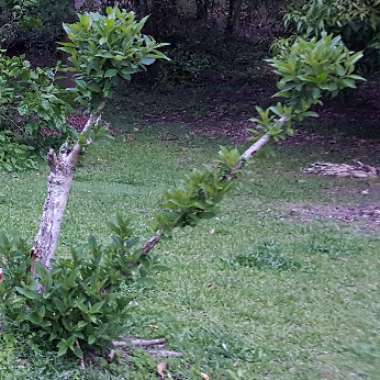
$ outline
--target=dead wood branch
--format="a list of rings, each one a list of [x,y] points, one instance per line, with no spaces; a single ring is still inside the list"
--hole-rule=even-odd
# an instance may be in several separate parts
[[[182,357],[183,354],[175,351],[167,350],[166,340],[161,338],[157,339],[145,339],[126,337],[121,340],[113,342],[113,348],[121,350],[127,357],[131,357],[131,351],[141,349],[153,357],[160,358],[168,358],[172,357],[175,358]]]
[[[135,338],[127,337],[120,341],[114,341],[113,344],[116,347],[134,346],[135,347],[146,347],[153,346],[162,345],[166,343],[166,340],[162,338],[158,339],[150,339],[148,340]]]
[[[146,255],[154,249],[157,244],[161,241],[161,235],[159,231],[158,233],[148,240],[144,245],[143,249],[143,253]]]

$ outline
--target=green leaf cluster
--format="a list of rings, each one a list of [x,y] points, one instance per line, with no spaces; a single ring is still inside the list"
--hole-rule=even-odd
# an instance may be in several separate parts
[[[309,0],[300,4],[296,2],[290,6],[289,12],[284,17],[285,26],[295,29],[298,34],[310,36],[321,36],[325,31],[336,34],[340,34],[346,28],[352,28],[359,22],[367,24],[373,30],[378,30],[380,21],[380,0]]]
[[[268,61],[273,68],[275,73],[281,77],[277,84],[279,91],[276,95],[287,99],[287,103],[292,106],[299,109],[307,109],[314,105],[319,104],[323,95],[328,94],[335,96],[341,91],[347,88],[356,88],[355,82],[364,78],[354,74],[357,62],[364,56],[361,52],[355,53],[351,51],[345,46],[340,37],[325,34],[321,37],[308,40],[303,38],[297,38],[289,48],[284,48],[273,58]]]
[[[311,110],[313,106],[322,104],[322,96],[335,96],[346,88],[356,88],[356,82],[364,80],[361,76],[355,74],[356,63],[364,56],[361,52],[352,52],[345,46],[341,38],[330,35],[324,34],[319,38],[315,37],[310,39],[299,37],[292,42],[278,45],[278,53],[274,58],[267,60],[279,77],[277,84],[279,91],[274,96],[284,98],[284,104],[280,103],[265,110],[258,108],[258,117],[252,119],[262,131],[269,134],[275,139],[282,139],[294,132],[294,125],[301,122],[306,118],[319,116]]]
[[[41,141],[46,130],[60,134],[64,139],[70,131],[67,124],[67,117],[72,109],[70,98],[67,91],[55,85],[55,70],[40,68],[33,69],[28,61],[25,60],[23,56],[8,57],[3,51],[0,51],[0,130],[11,130],[16,135],[25,139],[34,140],[33,142]]]
[[[232,184],[227,175],[238,165],[240,158],[239,152],[235,149],[230,150],[226,148],[221,148],[219,155],[219,159],[215,162],[214,166],[206,167],[202,170],[195,170],[182,181],[178,187],[165,193],[161,202],[155,218],[155,229],[160,231],[161,233],[170,235],[173,229],[178,227],[193,226],[202,220],[214,217],[218,209],[219,204],[223,199],[225,194],[232,188]]]
[[[55,85],[55,71],[51,69],[31,68],[30,63],[21,56],[8,57],[4,52],[0,50],[0,163],[0,167],[8,171],[30,168],[35,166],[32,157],[32,151],[44,150],[48,144],[60,144],[67,138],[75,135],[75,131],[68,126],[67,117],[72,109],[72,102],[71,95],[65,90]]]
[[[107,7],[105,15],[97,13],[88,13],[79,15],[79,21],[72,24],[63,24],[69,41],[61,43],[60,49],[69,55],[71,66],[67,69],[75,72],[77,87],[78,99],[85,103],[92,102],[92,107],[96,108],[103,98],[111,95],[114,82],[118,77],[129,81],[135,73],[144,70],[158,59],[168,59],[159,49],[167,44],[159,44],[151,37],[143,34],[142,30],[148,18],[137,21],[133,12],[127,12],[116,7]]]
[[[0,286],[1,310],[6,323],[5,328],[32,338],[38,345],[56,350],[59,356],[74,355],[82,359],[84,351],[100,352],[110,346],[110,342],[121,334],[129,312],[129,305],[134,296],[135,281],[145,278],[153,264],[153,260],[144,254],[142,248],[132,232],[129,221],[118,215],[110,225],[112,232],[112,241],[108,244],[101,244],[94,237],[90,237],[86,246],[72,249],[69,257],[59,258],[50,272],[40,265],[37,269],[38,282],[41,289],[37,289],[30,270],[30,247],[23,241],[16,239],[12,240],[0,235],[0,265],[4,271],[4,280]]]
[[[288,136],[294,135],[294,119],[300,119],[303,114],[296,111],[293,107],[284,105],[278,102],[275,106],[271,106],[266,109],[259,107],[255,107],[259,117],[254,117],[250,119],[250,121],[256,123],[259,130],[252,131],[256,134],[265,133],[269,134],[274,141],[284,140]]]

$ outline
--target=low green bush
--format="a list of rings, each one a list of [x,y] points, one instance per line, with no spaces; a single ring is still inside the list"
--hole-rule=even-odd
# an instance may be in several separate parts
[[[58,258],[51,273],[41,266],[37,269],[39,286],[38,289],[30,271],[30,247],[25,241],[8,239],[4,235],[0,235],[0,263],[4,271],[4,278],[0,290],[0,296],[5,327],[9,331],[31,337],[36,344],[57,351],[59,356],[70,354],[82,358],[84,351],[102,352],[109,348],[111,341],[120,335],[130,309],[130,302],[133,298],[133,284],[138,280],[146,277],[155,261],[144,254],[141,246],[131,230],[129,221],[119,216],[110,226],[112,231],[111,243],[104,245],[99,243],[94,237],[90,237],[86,246],[73,248],[69,257]]]
[[[301,266],[301,264],[295,260],[289,257],[282,254],[279,246],[270,242],[266,242],[256,247],[250,252],[245,254],[241,254],[235,257],[234,260],[239,266],[244,267],[254,267],[261,270],[270,269],[270,270],[281,271],[298,270]]]
[[[58,145],[68,137],[75,135],[75,131],[68,125],[67,118],[72,109],[71,95],[66,91],[58,87],[55,83],[56,70],[39,68],[33,69],[28,61],[22,56],[8,57],[4,51],[0,51],[0,129],[1,137],[0,146],[3,153],[0,161],[6,164],[1,166],[9,171],[24,168],[31,167],[31,151],[46,150],[48,145],[51,145],[54,139]]]

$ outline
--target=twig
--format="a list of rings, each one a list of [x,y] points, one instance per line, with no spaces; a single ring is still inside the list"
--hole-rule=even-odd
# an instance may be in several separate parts
[[[171,358],[176,358],[183,357],[183,354],[179,352],[170,351],[164,350],[157,350],[151,349],[153,350],[146,350],[147,353],[154,357],[161,358],[163,357],[168,358],[173,357]]]
[[[157,234],[150,238],[145,244],[143,248],[143,253],[146,255],[151,252],[160,241],[162,236],[160,232],[157,232]]]
[[[174,357],[181,357],[184,355],[180,352],[172,351],[166,349],[166,340],[162,338],[156,339],[145,339],[126,337],[121,340],[112,342],[112,344],[115,349],[121,349],[126,356],[130,358],[130,354],[129,350],[137,349],[141,349],[153,357],[167,357],[165,358]],[[113,356],[112,352],[114,351],[111,351],[112,357]]]
[[[166,343],[165,339],[153,339],[147,340],[143,339],[131,338],[124,338],[123,340],[119,341],[115,341],[113,342],[113,346],[118,347],[132,346],[137,347],[145,347],[161,345]]]

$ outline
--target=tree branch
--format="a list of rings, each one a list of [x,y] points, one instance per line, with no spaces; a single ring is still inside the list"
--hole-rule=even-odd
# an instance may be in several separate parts
[[[239,171],[244,167],[247,161],[248,161],[254,156],[269,142],[271,138],[269,134],[265,134],[258,140],[247,149],[240,157],[240,159],[238,163],[230,172],[225,175],[223,179],[227,181],[230,181],[234,179]]]
[[[228,173],[223,177],[223,180],[228,181],[232,181],[236,176],[239,171],[245,166],[246,162],[252,158],[271,140],[271,136],[269,134],[265,134],[258,140],[247,149],[240,157],[238,164]],[[162,234],[159,231],[145,243],[143,247],[143,254],[147,255],[159,244],[162,238]],[[280,125],[285,125],[287,121],[286,117],[279,120]]]

